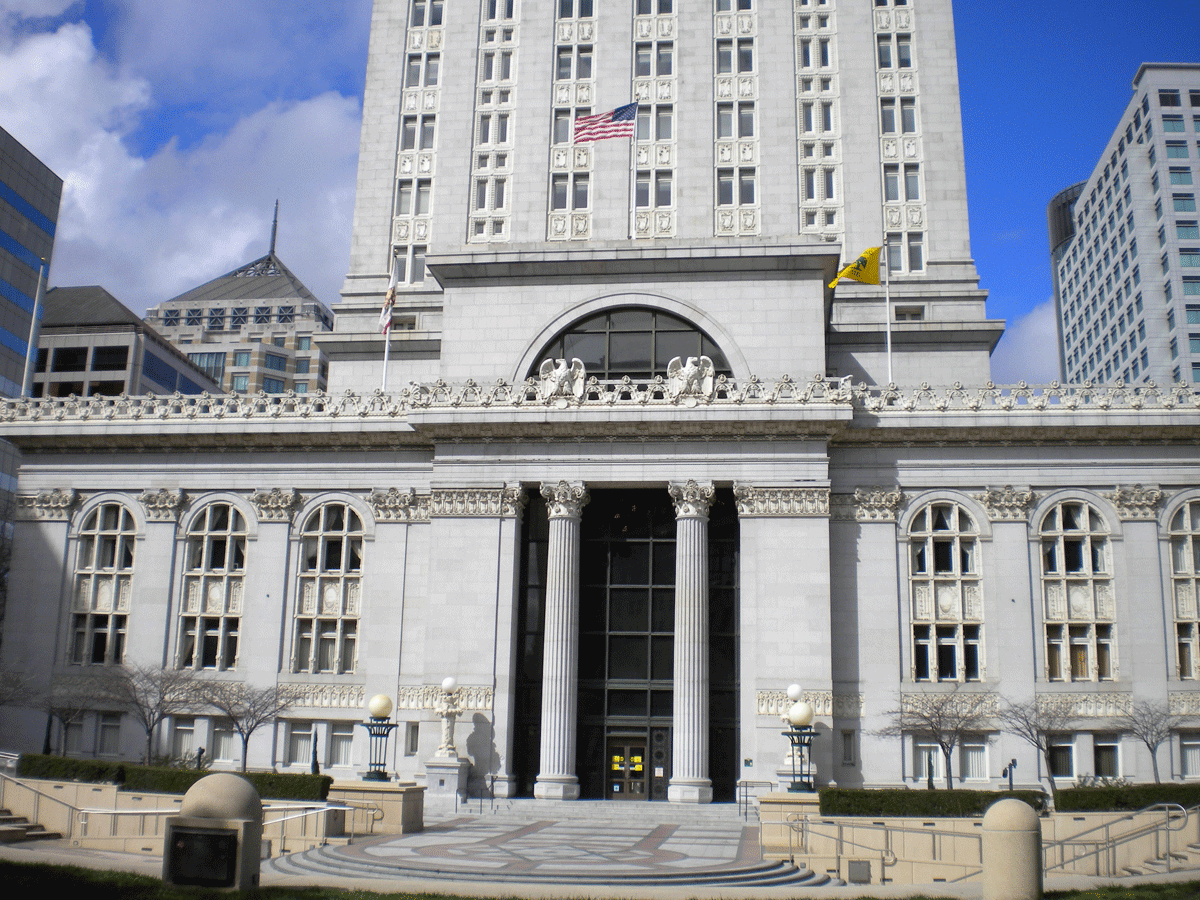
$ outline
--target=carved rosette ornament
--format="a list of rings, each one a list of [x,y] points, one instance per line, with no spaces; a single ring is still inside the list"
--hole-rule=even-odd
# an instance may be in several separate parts
[[[581,518],[582,510],[590,500],[590,495],[585,485],[581,482],[571,483],[560,481],[556,484],[543,484],[540,489],[541,496],[546,500],[549,518]]]
[[[905,499],[903,492],[897,488],[880,486],[868,488],[856,488],[852,495],[832,495],[831,500],[831,508],[833,519],[864,522],[895,522]]]
[[[17,518],[27,520],[47,520],[68,521],[79,500],[79,493],[72,489],[54,489],[40,492],[33,495],[20,495],[16,497],[16,510]]]
[[[276,488],[269,491],[257,491],[253,492],[250,499],[256,510],[260,521],[285,522],[290,521],[297,509],[301,506],[303,501],[299,492],[294,489],[286,489]]]
[[[1000,489],[990,489],[974,497],[986,507],[989,517],[995,521],[1027,521],[1031,510],[1037,499],[1036,494],[1030,490],[1017,490],[1011,485],[1006,485]]]
[[[138,498],[144,509],[148,520],[152,521],[177,522],[180,515],[188,500],[187,495],[181,490],[171,491],[164,488],[157,491],[146,490]]]
[[[716,489],[711,482],[699,483],[694,480],[690,480],[685,483],[672,482],[668,486],[669,494],[674,502],[677,518],[687,517],[706,518]]]
[[[827,517],[830,512],[830,491],[826,488],[782,488],[760,487],[736,482],[733,489],[740,517]]]
[[[1115,505],[1122,520],[1155,520],[1166,499],[1164,492],[1156,488],[1145,488],[1140,484],[1136,484],[1131,487],[1119,487],[1114,491],[1103,496]]]
[[[424,522],[429,520],[430,516],[431,499],[429,495],[418,495],[414,489],[403,491],[393,487],[385,491],[373,491],[368,496],[368,500],[378,521]]]
[[[521,518],[527,499],[525,493],[519,486],[507,486],[503,488],[433,489],[429,502],[429,516],[434,517],[484,517]]]

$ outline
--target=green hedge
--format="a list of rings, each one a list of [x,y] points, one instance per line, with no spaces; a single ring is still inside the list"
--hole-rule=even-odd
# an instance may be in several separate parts
[[[1200,806],[1200,784],[1137,784],[1134,785],[1083,787],[1059,790],[1056,795],[1055,804],[1058,811],[1134,811],[1159,803],[1176,803],[1187,808]]]
[[[18,762],[18,776],[30,778],[97,783],[117,783],[126,791],[183,794],[198,780],[212,773],[205,770],[144,766],[101,761],[26,754]],[[249,772],[243,774],[255,787],[261,797],[273,799],[321,801],[326,799],[333,780],[330,776],[316,776],[309,774],[282,774],[270,772]]]
[[[837,816],[936,817],[966,817],[981,816],[989,806],[1001,799],[1012,798],[1022,800],[1038,811],[1043,810],[1045,795],[1038,791],[1017,791],[1009,792],[958,790],[855,789],[827,788],[820,790],[820,811],[822,815]]]

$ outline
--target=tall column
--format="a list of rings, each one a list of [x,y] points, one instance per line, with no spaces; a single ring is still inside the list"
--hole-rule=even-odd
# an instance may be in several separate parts
[[[675,802],[706,803],[712,800],[711,781],[708,776],[709,719],[708,570],[708,512],[714,492],[713,483],[686,482],[668,485],[677,513],[675,606],[672,776],[668,788],[668,799]]]
[[[579,798],[579,783],[575,773],[576,751],[577,671],[579,624],[581,514],[590,497],[584,484],[561,481],[557,485],[543,484],[540,492],[548,504],[549,536],[543,659],[540,766],[534,789],[535,798],[572,800]]]

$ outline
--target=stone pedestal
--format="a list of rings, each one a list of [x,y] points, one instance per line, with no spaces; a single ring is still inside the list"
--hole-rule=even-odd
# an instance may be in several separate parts
[[[425,762],[426,776],[425,798],[427,803],[437,805],[454,802],[456,798],[465,801],[467,794],[467,787],[470,765],[469,759],[462,758],[456,757],[435,757]]]
[[[586,487],[580,483],[560,482],[556,485],[542,485],[541,492],[548,504],[549,536],[544,637],[540,764],[533,795],[539,799],[572,800],[579,798],[579,783],[575,773],[578,636],[580,578],[580,532],[582,509],[589,499]]]
[[[709,712],[708,631],[708,512],[714,492],[713,484],[690,481],[685,484],[671,483],[669,490],[676,507],[676,559],[672,775],[668,788],[668,801],[687,803],[707,803],[712,801],[712,788],[708,773]]]

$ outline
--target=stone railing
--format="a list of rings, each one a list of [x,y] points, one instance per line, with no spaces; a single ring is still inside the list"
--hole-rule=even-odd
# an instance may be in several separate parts
[[[532,378],[520,383],[437,382],[409,385],[395,392],[328,394],[226,394],[68,397],[7,399],[0,402],[0,424],[127,421],[172,422],[338,420],[397,421],[416,411],[481,409],[726,408],[838,407],[876,413],[1011,411],[1015,413],[1058,411],[1147,411],[1200,410],[1200,393],[1185,383],[1162,389],[1151,383],[1139,385],[1030,385],[966,387],[957,383],[948,387],[920,386],[914,389],[851,384],[850,379],[828,380],[818,375],[809,380],[716,377],[711,392],[677,393],[663,377],[601,381],[593,377],[584,384],[580,396],[546,396],[538,379]]]

